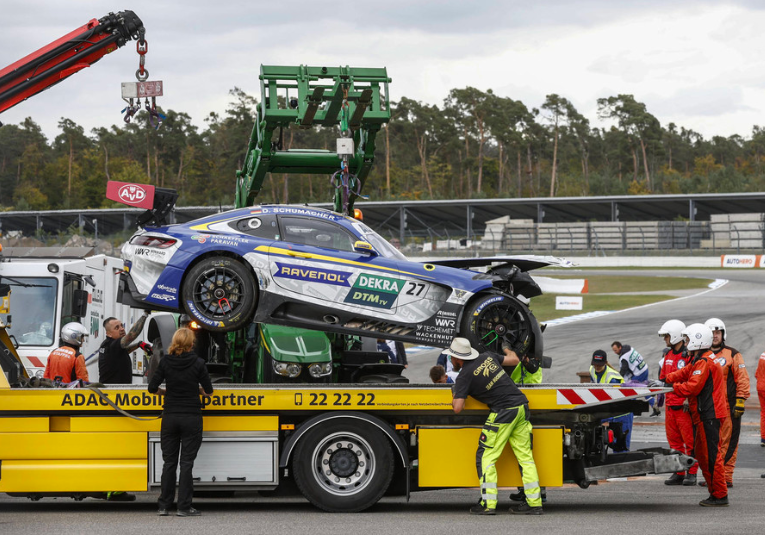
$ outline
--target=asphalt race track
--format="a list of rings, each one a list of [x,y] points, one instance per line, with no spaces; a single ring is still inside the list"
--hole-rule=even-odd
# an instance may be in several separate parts
[[[91,500],[76,502],[68,498],[48,499],[37,502],[0,495],[0,531],[3,535],[51,533],[63,534],[163,534],[167,533],[264,534],[406,534],[410,533],[467,534],[481,531],[497,533],[510,529],[522,533],[602,533],[610,531],[621,534],[671,533],[762,533],[765,517],[762,508],[765,491],[765,448],[760,447],[756,396],[747,405],[737,468],[728,508],[702,508],[696,504],[708,494],[702,487],[668,487],[663,484],[664,475],[601,483],[584,490],[572,485],[549,490],[545,517],[519,517],[507,514],[509,490],[500,490],[500,515],[491,518],[470,516],[467,511],[478,498],[478,491],[458,489],[415,493],[408,504],[403,498],[385,498],[368,512],[356,514],[332,514],[320,512],[302,498],[266,498],[253,493],[228,497],[195,499],[195,506],[204,512],[201,518],[156,517],[156,492],[140,494],[136,503],[113,503]],[[635,275],[686,276],[729,279],[729,284],[705,293],[685,292],[684,298],[636,309],[549,327],[545,334],[545,354],[554,358],[553,368],[545,371],[545,382],[578,382],[576,372],[587,370],[593,349],[609,350],[613,340],[632,345],[647,358],[653,379],[663,344],[656,331],[666,319],[677,318],[689,323],[702,322],[715,315],[723,320],[731,333],[728,342],[744,354],[754,389],[754,371],[758,355],[765,350],[764,308],[765,274],[754,270],[654,271],[639,270]],[[634,431],[633,449],[664,443],[663,413],[660,418],[637,417]],[[406,374],[412,382],[429,383],[428,370],[434,364],[439,351],[429,350],[412,353]],[[449,450],[445,444],[443,470],[449,470]],[[620,269],[619,276],[631,273]]]
[[[563,383],[578,382],[577,372],[588,370],[592,352],[597,349],[603,349],[608,353],[611,364],[618,368],[618,360],[609,347],[613,341],[618,340],[637,349],[648,362],[651,379],[658,378],[658,364],[665,344],[656,332],[667,319],[679,319],[688,324],[705,321],[711,317],[718,317],[724,321],[729,332],[727,343],[741,352],[749,368],[752,388],[754,393],[754,372],[759,355],[765,351],[765,271],[751,270],[720,269],[716,270],[627,270],[590,272],[583,270],[545,271],[545,275],[554,277],[556,272],[587,277],[588,273],[644,276],[693,277],[709,279],[728,279],[728,284],[713,290],[695,290],[675,292],[679,298],[643,307],[551,326],[544,333],[544,354],[553,358],[553,368],[544,371],[544,381],[550,383]],[[435,362],[439,352],[431,350],[412,354],[406,374],[412,382],[429,382],[428,370]],[[659,292],[665,295],[674,292]]]

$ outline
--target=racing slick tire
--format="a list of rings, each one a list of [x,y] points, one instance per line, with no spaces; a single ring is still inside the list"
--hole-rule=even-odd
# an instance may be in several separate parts
[[[164,350],[161,337],[156,337],[152,342],[152,353],[149,361],[147,373],[148,380],[150,381],[154,374],[158,366],[160,361],[165,355],[165,350]]]
[[[536,320],[523,303],[510,296],[498,294],[485,294],[471,302],[465,309],[462,322],[461,335],[469,340],[472,347],[480,352],[489,351],[502,354],[502,344],[506,343],[520,358],[526,355],[533,346],[534,339],[533,324]]]
[[[393,451],[389,439],[378,429],[371,424],[361,420],[339,419],[317,425],[308,431],[298,442],[293,459],[293,473],[299,490],[316,507],[329,512],[358,512],[371,507],[385,494],[391,482],[394,471]]]
[[[201,323],[208,330],[215,332],[229,332],[243,327],[250,322],[258,301],[258,289],[251,271],[240,259],[223,256],[212,256],[204,259],[193,266],[185,275],[181,290],[183,305],[187,313]]]

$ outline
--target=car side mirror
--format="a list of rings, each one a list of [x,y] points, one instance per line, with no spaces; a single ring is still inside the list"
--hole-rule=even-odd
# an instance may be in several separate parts
[[[368,255],[373,256],[377,256],[377,252],[374,249],[370,243],[363,241],[356,241],[354,244],[354,250],[359,253]]]

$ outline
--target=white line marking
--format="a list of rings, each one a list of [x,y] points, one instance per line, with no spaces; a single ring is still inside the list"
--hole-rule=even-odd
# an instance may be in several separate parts
[[[725,279],[717,279],[709,284],[709,289],[696,294],[676,298],[619,310],[611,311],[596,311],[578,315],[555,319],[548,322],[540,322],[547,324],[547,328],[560,325],[607,315],[625,312],[653,306],[696,297],[700,296],[718,289],[728,283],[729,281]]]

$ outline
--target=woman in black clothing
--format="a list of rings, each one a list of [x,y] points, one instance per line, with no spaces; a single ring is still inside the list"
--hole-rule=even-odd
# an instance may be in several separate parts
[[[204,362],[192,350],[195,338],[194,332],[186,328],[180,328],[174,335],[167,355],[160,362],[150,381],[148,388],[149,392],[165,396],[161,428],[161,444],[164,462],[161,483],[161,492],[158,502],[159,516],[167,516],[175,498],[176,476],[180,453],[180,471],[177,510],[177,516],[200,516],[200,512],[192,507],[193,485],[192,471],[195,458],[202,442],[203,422],[201,412],[202,406],[199,395],[210,396],[214,391]],[[166,388],[159,387],[166,380]]]

